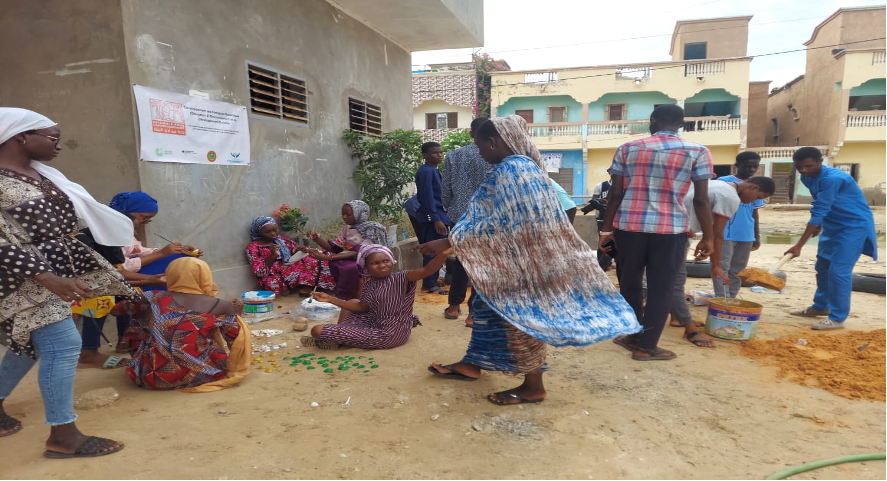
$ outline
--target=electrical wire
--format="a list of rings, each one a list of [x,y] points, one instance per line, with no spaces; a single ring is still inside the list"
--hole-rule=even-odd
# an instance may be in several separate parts
[[[764,57],[794,53],[827,48],[831,48],[868,42],[880,40],[885,40],[886,37],[880,37],[848,42],[844,42],[837,44],[821,46],[751,55],[744,57],[738,57],[743,59]],[[456,88],[421,90],[414,91],[414,93],[421,93],[455,91],[459,91],[475,89],[477,87],[458,87]],[[674,65],[659,67],[649,67],[644,70],[654,71],[671,69],[676,68],[684,68],[687,64],[687,60]],[[492,85],[492,87],[503,87],[534,84],[537,85],[543,85],[546,83],[538,82],[525,82],[504,83]],[[572,77],[569,80],[610,76],[614,73],[610,73],[594,74]],[[720,62],[731,59],[713,59],[701,62],[694,62],[694,64],[700,64]],[[569,67],[567,68],[552,69],[552,71],[561,70],[579,70],[583,67]],[[511,72],[497,72],[505,74]],[[588,68],[596,68],[594,67],[585,67]]]

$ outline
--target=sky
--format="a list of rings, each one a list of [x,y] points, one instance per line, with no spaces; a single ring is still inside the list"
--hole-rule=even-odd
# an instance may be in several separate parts
[[[484,46],[479,50],[509,63],[513,70],[523,70],[663,61],[670,60],[669,49],[675,22],[681,20],[731,16],[754,15],[749,24],[748,55],[803,49],[815,26],[842,7],[883,5],[885,0],[678,0],[670,2],[647,0],[484,0]],[[757,58],[751,62],[750,81],[771,80],[771,88],[780,86],[805,72],[805,52],[798,52]],[[416,52],[412,54],[413,70],[418,70],[427,64],[469,61],[473,48]]]

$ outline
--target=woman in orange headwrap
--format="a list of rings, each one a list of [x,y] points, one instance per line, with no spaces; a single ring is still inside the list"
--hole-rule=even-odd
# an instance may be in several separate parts
[[[239,368],[249,350],[250,330],[238,317],[244,306],[237,301],[231,302],[216,298],[218,287],[214,284],[209,266],[203,261],[189,256],[171,261],[166,271],[167,291],[145,291],[143,301],[129,306],[134,321],[125,334],[133,350],[127,373],[137,386],[149,389],[162,390],[214,386],[219,389],[235,384],[246,375],[246,370]],[[237,356],[238,372],[230,372],[229,355]]]

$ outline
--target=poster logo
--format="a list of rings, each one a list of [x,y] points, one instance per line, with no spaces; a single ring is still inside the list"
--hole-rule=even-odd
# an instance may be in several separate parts
[[[155,155],[159,158],[164,156],[165,155],[172,155],[172,151],[166,150],[160,147],[156,147],[158,148],[155,148]]]
[[[235,153],[236,152],[231,152],[230,154],[233,159],[237,159],[239,158],[241,154],[239,152]]]
[[[207,160],[210,162],[215,162],[217,159],[217,155],[215,151],[208,151],[206,155]]]
[[[154,98],[150,98],[150,108],[152,132],[156,133],[186,136],[185,116],[184,107],[182,103],[168,101]]]

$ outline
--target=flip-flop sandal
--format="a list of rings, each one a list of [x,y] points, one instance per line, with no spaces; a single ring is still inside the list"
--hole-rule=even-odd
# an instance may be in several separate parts
[[[129,360],[122,357],[116,356],[109,356],[103,364],[102,367],[104,369],[115,369],[121,367],[121,365],[125,365]]]
[[[695,331],[684,336],[687,340],[693,344],[698,347],[708,348],[712,348],[716,347],[712,339],[700,339],[694,340],[694,338],[701,334],[705,334],[701,331]]]
[[[506,391],[502,391],[487,396],[486,399],[491,403],[500,406],[505,406],[522,404],[533,403],[540,403],[544,401],[544,398],[532,400],[526,399],[518,395],[511,392]],[[500,397],[505,397],[512,400],[516,400],[519,402],[504,402],[500,400],[493,399],[493,395]]]
[[[635,347],[635,351],[647,353],[650,356],[638,356],[632,353],[632,359],[639,361],[654,361],[661,360],[666,361],[676,359],[677,355],[670,351],[658,347],[654,349],[650,349]],[[663,355],[667,353],[673,354],[670,356]]]
[[[614,338],[612,342],[622,347],[627,350],[632,352],[637,349],[637,344],[632,344],[627,342],[628,336],[624,335],[621,335]]]
[[[437,376],[449,379],[465,381],[477,381],[479,378],[473,378],[469,376],[465,375],[454,370],[453,366],[454,364],[448,365],[441,365],[441,367],[450,371],[449,373],[443,373],[439,371],[432,366],[428,367],[429,372]]]
[[[114,448],[103,451],[101,450],[117,442],[115,441],[90,435],[73,453],[63,453],[47,450],[44,453],[45,458],[60,459],[103,456],[115,453],[123,449],[124,445],[120,445]]]
[[[6,433],[0,435],[2,437],[10,436],[19,432],[23,429],[22,423],[18,420],[12,417],[7,414],[2,414],[4,415],[0,415],[0,429],[7,431]]]
[[[300,340],[301,345],[305,347],[312,347],[320,349],[326,349],[328,350],[337,349],[341,346],[336,343],[328,341],[324,341],[316,338],[307,336],[302,336]]]
[[[461,309],[457,309],[457,315],[453,316],[454,315],[447,314],[448,309],[444,309],[444,318],[447,319],[451,319],[453,320],[458,319],[461,314]]]

